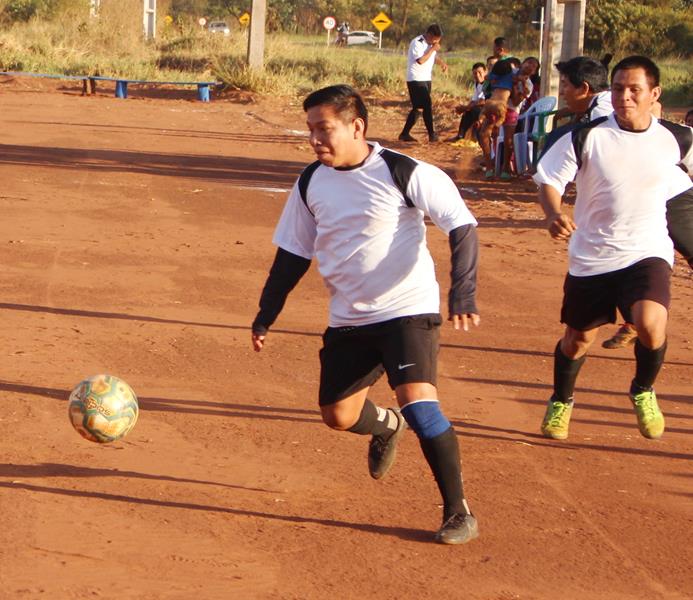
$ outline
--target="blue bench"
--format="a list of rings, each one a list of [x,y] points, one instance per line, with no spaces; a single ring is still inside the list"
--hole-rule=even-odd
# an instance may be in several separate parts
[[[18,76],[82,81],[83,90],[83,94],[94,93],[96,89],[96,81],[110,81],[115,82],[115,97],[120,98],[127,98],[128,94],[128,84],[173,85],[196,86],[199,100],[203,102],[210,102],[210,87],[222,85],[220,82],[193,82],[137,80],[113,77],[106,77],[91,75],[63,75],[8,71],[2,71],[0,75],[9,76]]]
[[[18,76],[42,78],[70,80],[77,80],[82,81],[83,94],[87,95],[87,83],[90,77],[82,75],[60,75],[23,72],[9,71],[0,71],[0,76]]]
[[[197,86],[198,99],[203,102],[210,102],[210,87],[221,85],[219,82],[191,82],[169,81],[137,80],[120,78],[96,76],[90,76],[89,79],[93,81],[111,81],[115,82],[115,97],[124,99],[128,97],[128,84],[170,85]]]

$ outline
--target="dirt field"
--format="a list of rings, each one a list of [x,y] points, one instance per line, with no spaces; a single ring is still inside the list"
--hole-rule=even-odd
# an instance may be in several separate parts
[[[445,547],[431,542],[440,517],[437,491],[411,431],[404,437],[396,466],[384,481],[371,481],[366,469],[366,438],[333,432],[321,424],[316,404],[320,335],[326,323],[326,293],[314,266],[291,296],[262,353],[252,353],[248,329],[274,251],[270,239],[287,192],[302,166],[312,160],[299,104],[226,99],[205,104],[168,94],[117,100],[106,90],[95,97],[81,97],[73,87],[20,80],[0,82],[0,334],[3,340],[0,385],[0,598],[181,600],[252,599],[563,599],[690,598],[693,518],[693,278],[680,261],[674,275],[668,359],[657,386],[668,429],[660,442],[641,438],[626,393],[634,367],[631,350],[607,351],[597,343],[580,376],[570,440],[552,443],[537,434],[551,386],[553,348],[561,332],[558,316],[567,249],[546,234],[531,183],[482,182],[472,154],[442,144],[413,146],[405,150],[454,172],[467,202],[479,220],[482,255],[479,290],[482,326],[468,334],[443,328],[440,388],[444,409],[460,436],[467,495],[480,524],[481,538],[463,547]],[[140,396],[140,422],[124,441],[102,446],[81,439],[67,421],[67,396],[82,378],[102,371],[125,378]],[[372,107],[371,137],[397,149],[404,105]],[[444,235],[432,226],[429,239],[445,295],[450,260]],[[389,406],[391,392],[380,382],[371,397]]]

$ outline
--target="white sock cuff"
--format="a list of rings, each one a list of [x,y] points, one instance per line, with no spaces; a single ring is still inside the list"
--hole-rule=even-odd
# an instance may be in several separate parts
[[[439,403],[439,399],[419,399],[409,402],[401,407],[402,410],[403,409],[409,406],[420,403],[427,402],[432,402]]]

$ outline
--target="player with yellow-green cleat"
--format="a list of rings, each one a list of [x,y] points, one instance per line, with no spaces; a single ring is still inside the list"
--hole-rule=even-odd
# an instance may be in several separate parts
[[[552,397],[549,401],[542,424],[541,429],[543,436],[558,440],[563,440],[568,438],[569,423],[572,412],[573,402],[562,402]]]
[[[544,436],[559,440],[567,438],[576,380],[601,326],[616,322],[617,311],[626,316],[634,331],[628,331],[635,357],[635,372],[629,391],[641,434],[650,440],[663,436],[665,424],[653,387],[666,355],[668,312],[671,300],[671,276],[674,259],[674,244],[668,232],[667,198],[682,197],[692,190],[688,173],[693,172],[693,154],[690,129],[654,118],[652,112],[661,94],[660,71],[653,61],[643,56],[630,56],[620,61],[611,72],[612,113],[571,128],[559,128],[545,146],[533,179],[539,187],[539,201],[546,217],[547,230],[554,240],[568,242],[568,272],[565,276],[560,320],[566,328],[555,349],[553,392],[540,428]],[[563,212],[562,205],[566,186],[574,180],[577,193],[572,213]],[[594,77],[607,89],[607,71],[595,65]]]
[[[654,389],[651,389],[629,394],[635,410],[640,432],[644,437],[651,439],[657,439],[661,437],[664,432],[665,426],[665,422],[663,414],[658,405]]]

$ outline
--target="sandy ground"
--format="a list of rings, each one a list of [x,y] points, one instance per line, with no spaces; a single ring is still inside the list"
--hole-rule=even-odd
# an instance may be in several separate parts
[[[445,411],[459,433],[467,494],[480,524],[481,538],[463,547],[444,547],[431,542],[440,517],[437,491],[411,432],[404,436],[396,466],[383,482],[368,477],[365,438],[331,431],[321,424],[316,405],[320,335],[326,323],[326,292],[314,267],[292,294],[262,353],[252,353],[248,330],[274,249],[269,241],[287,192],[302,166],[312,160],[299,104],[228,98],[205,104],[193,101],[194,92],[149,97],[132,89],[130,100],[115,100],[108,89],[94,97],[80,97],[76,86],[7,79],[0,84],[0,336],[0,598],[183,600],[369,598],[562,599],[690,598],[692,550],[693,291],[691,273],[678,261],[674,274],[668,358],[657,387],[669,429],[659,442],[639,436],[626,392],[634,367],[631,350],[607,351],[597,343],[580,376],[570,440],[552,443],[537,434],[551,386],[552,352],[561,330],[558,319],[566,246],[548,238],[530,182],[483,182],[472,151],[422,143],[405,150],[453,173],[478,222],[482,251],[479,291],[482,327],[467,333],[443,327],[440,390]],[[67,421],[68,391],[86,376],[104,372],[125,378],[140,396],[140,420],[127,439],[100,446],[81,439]],[[403,118],[404,105],[380,102],[372,108],[371,136],[392,147]],[[444,235],[432,227],[428,237],[445,295],[450,261]],[[392,403],[385,383],[378,383],[371,396],[381,404]]]

